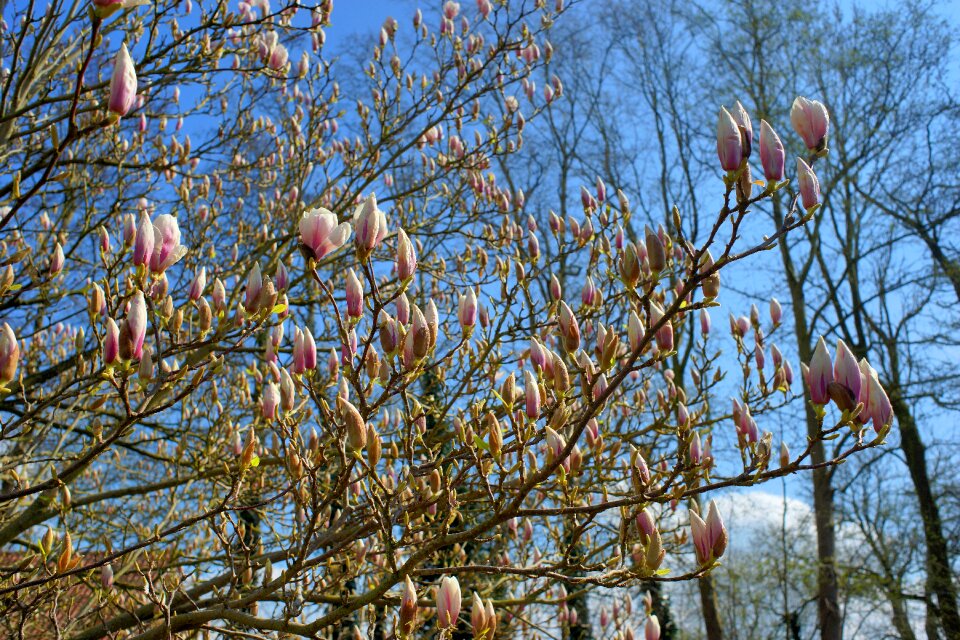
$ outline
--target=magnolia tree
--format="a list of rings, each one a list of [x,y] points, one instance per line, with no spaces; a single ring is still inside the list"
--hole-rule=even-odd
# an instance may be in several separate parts
[[[566,219],[524,211],[524,199],[492,167],[523,145],[524,128],[563,94],[562,81],[549,75],[548,27],[564,13],[562,3],[446,2],[438,12],[384,21],[377,40],[352,46],[366,51],[361,76],[340,87],[341,63],[325,52],[325,34],[337,20],[332,0],[318,6],[97,0],[88,6],[56,1],[44,7],[19,2],[4,18],[0,124],[2,244],[0,451],[0,620],[10,637],[307,637],[528,636],[595,623],[605,633],[661,635],[655,611],[627,606],[588,622],[568,602],[576,593],[703,577],[721,560],[729,540],[712,492],[809,470],[812,443],[774,443],[754,417],[794,399],[793,368],[767,340],[780,324],[780,306],[731,320],[736,353],[723,355],[710,334],[726,266],[772,248],[817,215],[820,197],[813,164],[827,152],[828,114],[821,103],[797,97],[790,120],[809,151],[788,180],[783,146],[772,125],[761,121],[757,137],[745,109],[719,110],[717,214],[702,245],[687,241],[676,208],[671,223],[632,239],[628,196],[601,183],[582,192],[583,215]],[[859,437],[824,466],[882,442],[891,422],[890,405],[874,371],[840,342],[834,358],[822,340],[811,363],[802,363],[806,396],[821,417],[820,441],[851,429]],[[754,204],[776,194],[790,198],[790,214],[755,245],[740,239]],[[572,295],[540,255],[543,244],[590,274]],[[689,381],[680,381],[669,364],[681,338],[695,341]],[[713,429],[736,430],[739,455],[720,460],[711,449]],[[737,399],[715,399],[736,377]],[[759,158],[765,180],[754,181],[750,161]]]

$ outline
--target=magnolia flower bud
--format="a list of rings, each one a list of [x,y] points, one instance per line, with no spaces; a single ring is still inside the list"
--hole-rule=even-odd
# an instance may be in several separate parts
[[[648,261],[650,269],[655,273],[662,271],[666,265],[666,257],[664,245],[659,236],[648,226],[645,227],[645,243]]]
[[[105,365],[111,365],[116,361],[119,355],[119,338],[120,332],[116,323],[112,318],[108,317],[106,323],[106,334],[104,340],[102,357]]]
[[[861,389],[861,374],[860,367],[855,357],[852,352],[843,340],[839,339],[837,345],[837,349],[833,373],[833,379],[844,386],[850,391],[854,398],[859,398]]]
[[[188,292],[188,296],[191,301],[197,301],[203,295],[206,285],[206,272],[205,267],[201,267],[192,281]]]
[[[19,360],[20,352],[18,341],[16,336],[9,324],[4,322],[0,331],[0,386],[5,386],[15,379]]]
[[[791,122],[794,128],[803,140],[807,148],[811,150],[818,150],[824,145],[828,131],[829,123],[829,115],[824,105],[818,101],[812,101],[799,95],[793,103],[790,115]]]
[[[398,229],[398,238],[396,262],[396,266],[398,278],[402,282],[409,280],[415,272],[417,264],[417,259],[413,245],[409,238],[403,229]]]
[[[781,181],[784,176],[785,154],[783,145],[778,135],[765,120],[761,120],[759,144],[760,157],[765,177],[769,181]]]
[[[348,448],[353,451],[362,451],[366,445],[367,433],[366,425],[360,413],[354,405],[348,401],[338,397],[340,412],[345,424]]]
[[[401,599],[399,613],[399,622],[397,635],[401,638],[407,638],[411,636],[416,626],[417,611],[418,607],[416,590],[409,576],[405,576],[405,581],[404,590]]]
[[[137,87],[137,78],[135,68],[126,46],[123,43],[114,61],[114,66],[109,89],[108,109],[119,117],[126,116],[135,103]]]
[[[737,171],[743,158],[743,149],[740,130],[735,120],[725,107],[721,107],[717,125],[717,151],[721,166],[727,172]]]
[[[244,303],[243,307],[248,313],[253,314],[257,312],[259,308],[261,290],[263,285],[263,281],[259,261],[253,267],[248,274],[246,286]]]
[[[58,241],[55,246],[49,267],[49,276],[57,276],[62,270],[64,265],[65,259],[61,244]]]
[[[360,318],[363,313],[363,285],[352,268],[347,271],[346,282],[347,315],[353,318]]]
[[[809,364],[808,384],[811,400],[814,404],[825,405],[829,402],[827,387],[833,380],[833,371],[831,358],[825,342],[821,335]]]
[[[456,577],[444,576],[441,580],[437,595],[437,611],[438,627],[442,630],[449,629],[456,626],[460,611],[461,605],[461,593],[459,584]]]
[[[803,207],[808,211],[812,208],[820,203],[820,187],[818,179],[813,171],[802,158],[797,158],[797,179]]]

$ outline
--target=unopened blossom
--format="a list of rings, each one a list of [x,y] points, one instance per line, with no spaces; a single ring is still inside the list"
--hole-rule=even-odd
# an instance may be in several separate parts
[[[123,117],[129,112],[135,102],[137,89],[137,78],[135,68],[126,46],[123,43],[114,61],[114,66],[109,89],[108,109],[118,116]]]
[[[401,598],[399,612],[398,636],[401,638],[408,638],[414,631],[416,624],[418,605],[418,600],[415,588],[409,576],[405,576],[405,580],[404,589]]]
[[[191,301],[197,301],[201,296],[202,298],[206,285],[206,271],[205,267],[201,267],[191,282],[188,293],[188,296]]]
[[[4,386],[15,379],[20,355],[20,350],[17,338],[14,332],[8,323],[4,322],[0,331],[0,386]]]
[[[361,261],[366,260],[384,238],[388,231],[385,213],[378,207],[375,195],[371,194],[356,208],[353,218],[355,245]]]
[[[403,229],[399,229],[397,236],[397,247],[396,266],[398,278],[402,282],[406,281],[412,278],[415,272],[417,264],[416,252],[411,241]]]
[[[698,563],[704,565],[722,556],[726,548],[727,542],[727,532],[718,511],[715,501],[710,501],[706,522],[695,512],[690,510],[690,520],[692,537]]]
[[[730,113],[737,125],[741,133],[742,151],[742,157],[747,159],[751,154],[751,149],[754,137],[753,132],[752,121],[748,113],[738,99],[734,108]]]
[[[54,249],[54,253],[49,266],[49,276],[57,276],[62,270],[65,262],[65,258],[61,244],[57,242]]]
[[[456,626],[461,607],[461,592],[459,583],[456,577],[444,576],[441,580],[437,595],[437,608],[438,626],[441,630],[448,629]]]
[[[141,359],[143,352],[143,346],[147,329],[147,311],[143,291],[137,290],[129,304],[129,306],[120,337],[120,355],[125,359]]]
[[[464,333],[468,333],[475,325],[477,317],[477,297],[472,287],[467,289],[467,294],[460,294],[458,305],[458,320]]]
[[[323,207],[305,211],[299,223],[300,236],[302,245],[313,259],[319,260],[340,247],[349,239],[351,232],[350,224],[346,222],[338,224],[336,215]]]
[[[742,160],[742,153],[743,149],[739,127],[733,117],[725,107],[721,107],[718,119],[716,137],[717,135],[717,151],[721,166],[726,171],[730,172],[738,169]]]
[[[347,272],[346,281],[346,291],[347,315],[353,318],[360,318],[363,314],[363,301],[364,297],[363,284],[357,277],[353,269],[349,268]]]
[[[631,310],[628,320],[628,340],[631,351],[637,352],[641,346],[641,342],[645,334],[645,328],[641,319],[635,310]]]
[[[277,416],[277,409],[280,403],[280,391],[278,386],[273,382],[269,382],[264,387],[261,404],[261,411],[264,418],[269,421],[275,420]]]
[[[837,345],[837,349],[834,363],[833,380],[845,386],[851,393],[854,399],[859,398],[861,389],[861,370],[856,358],[845,342],[839,338]]]
[[[141,218],[135,236],[133,255],[133,264],[138,267],[148,268],[154,249],[156,238],[152,222],[147,211],[142,211]]]
[[[645,624],[644,631],[644,640],[660,640],[661,632],[660,624],[656,615],[650,615]]]
[[[828,385],[833,381],[833,368],[830,355],[822,335],[819,339],[808,367],[808,385],[812,403],[825,406],[829,401],[827,390]]]
[[[797,158],[797,179],[803,207],[808,210],[820,203],[820,188],[819,181],[812,169],[802,158]]]
[[[260,266],[258,261],[253,267],[248,274],[245,292],[244,305],[244,309],[249,313],[256,313],[259,308],[259,303],[263,280]]]
[[[524,370],[525,409],[527,417],[533,420],[538,419],[540,412],[540,399],[539,386],[534,375],[528,370]]]
[[[565,350],[570,353],[576,352],[580,345],[580,328],[577,320],[569,306],[561,300],[559,314],[559,327],[561,336]]]
[[[658,350],[665,353],[673,350],[674,342],[673,325],[668,319],[656,332],[656,341]],[[661,306],[655,302],[651,301],[650,306],[650,326],[652,327],[659,323],[664,316],[665,312]]]
[[[780,181],[784,178],[785,153],[783,145],[778,135],[765,120],[761,120],[759,143],[760,158],[765,177],[769,181]]]
[[[106,334],[104,338],[103,351],[103,362],[107,365],[113,364],[117,359],[119,355],[119,336],[120,332],[118,327],[113,318],[108,317],[106,321]]]
[[[782,308],[780,302],[775,298],[771,298],[769,307],[770,315],[771,320],[775,326],[780,324],[782,317]]]
[[[829,115],[825,106],[820,101],[812,101],[799,95],[793,103],[790,114],[791,123],[798,134],[808,149],[813,150],[818,149],[827,136],[829,125]]]

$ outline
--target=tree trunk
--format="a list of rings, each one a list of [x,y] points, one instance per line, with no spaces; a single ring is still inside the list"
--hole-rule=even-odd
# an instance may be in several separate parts
[[[818,620],[821,640],[840,640],[842,636],[842,620],[839,605],[839,593],[835,555],[836,543],[833,517],[834,499],[829,470],[821,467],[812,471],[814,517],[817,539],[818,570],[817,575],[817,598]],[[809,362],[813,353],[812,337],[806,316],[804,283],[797,273],[787,245],[781,240],[780,249],[790,294],[794,320],[794,328],[801,362]],[[811,463],[816,465],[825,462],[825,448],[819,437],[821,426],[810,403],[809,390],[804,384],[805,418],[808,436],[814,440],[811,449]],[[773,202],[774,217],[778,225],[783,224],[782,204],[776,197]]]
[[[936,597],[935,613],[948,640],[960,640],[960,616],[958,612],[956,591],[952,581],[951,564],[938,507],[931,488],[925,457],[925,447],[909,406],[903,397],[902,390],[897,383],[898,372],[895,364],[891,372],[894,380],[887,390],[898,422],[901,439],[901,447],[917,496],[926,544],[926,560],[929,591],[928,598]]]
[[[718,609],[716,594],[712,577],[708,575],[698,579],[699,589],[707,640],[723,640],[723,632]]]

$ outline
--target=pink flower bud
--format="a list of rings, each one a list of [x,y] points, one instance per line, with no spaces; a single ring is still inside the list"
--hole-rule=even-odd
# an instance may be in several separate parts
[[[277,419],[277,408],[280,403],[280,392],[278,386],[272,382],[268,382],[264,388],[261,403],[261,411],[262,415],[266,420],[271,421]]]
[[[143,352],[143,344],[146,336],[147,326],[147,313],[145,301],[142,291],[137,290],[130,302],[124,326],[125,331],[121,331],[120,352],[122,357],[126,359],[141,359]]]
[[[736,171],[739,167],[742,160],[743,149],[739,127],[733,117],[725,108],[721,106],[717,127],[717,151],[721,166],[726,171]]]
[[[529,370],[524,370],[525,409],[527,417],[533,420],[538,419],[540,412],[540,399],[539,386],[535,378]]]
[[[135,67],[125,44],[122,45],[114,61],[114,66],[109,89],[108,109],[120,117],[126,116],[132,107],[136,98],[137,82]]]
[[[770,181],[781,181],[784,176],[785,154],[783,144],[776,133],[765,120],[761,120],[760,137],[759,141],[760,149],[760,157],[766,179]]]
[[[306,370],[312,370],[317,368],[317,347],[313,336],[309,328],[304,328],[302,341],[303,343],[303,365]]]
[[[644,508],[636,515],[636,522],[638,530],[644,535],[649,536],[653,536],[656,531],[656,526],[652,515],[648,509]]]
[[[833,380],[845,386],[851,392],[854,399],[859,398],[862,384],[860,367],[855,357],[852,352],[843,340],[839,339],[837,345],[837,351],[834,365]]]
[[[551,278],[549,286],[551,297],[555,300],[560,300],[562,297],[562,288],[558,279],[555,274],[551,274]]]
[[[356,232],[355,239],[355,244],[361,260],[366,260],[386,235],[388,231],[386,217],[383,211],[378,208],[375,195],[372,194],[359,205],[355,211],[353,219]]]
[[[748,158],[751,154],[753,139],[753,131],[751,118],[741,103],[737,100],[736,105],[731,114],[741,133],[742,153],[742,158]]]
[[[657,330],[656,337],[657,347],[660,352],[669,352],[673,350],[674,342],[673,328],[671,322],[667,321]],[[662,307],[655,302],[651,301],[650,306],[650,324],[651,328],[661,321],[664,316],[664,311]]]
[[[413,632],[416,625],[417,611],[418,607],[416,590],[409,576],[406,575],[404,589],[400,603],[398,636],[401,638],[408,638]]]
[[[631,351],[635,352],[640,349],[641,343],[646,331],[642,321],[637,312],[632,309],[628,319],[628,340]]]
[[[646,622],[644,632],[644,640],[660,640],[661,632],[659,621],[656,615],[650,615]]]
[[[770,316],[771,320],[775,326],[780,324],[782,317],[782,308],[779,302],[776,298],[771,298],[770,303]]]
[[[703,460],[703,450],[700,436],[698,432],[694,431],[693,438],[690,444],[689,451],[691,462],[695,466],[701,464]]]
[[[112,589],[114,582],[114,572],[111,564],[107,563],[101,567],[101,584],[104,589],[108,590]]]
[[[196,274],[190,285],[188,296],[191,301],[196,301],[203,295],[206,285],[206,274],[205,267],[201,267],[199,271]]]
[[[286,290],[289,285],[289,274],[283,262],[279,262],[274,278],[274,282],[278,290]]]
[[[437,596],[437,605],[438,627],[441,629],[448,629],[456,626],[460,611],[461,605],[461,595],[460,586],[456,577],[452,577],[444,576],[441,581]]]
[[[55,245],[54,252],[49,267],[49,276],[55,276],[61,272],[64,266],[65,258],[61,244],[58,241]]]
[[[124,216],[123,225],[123,241],[125,246],[129,247],[133,245],[135,241],[137,233],[137,228],[135,216],[131,213],[129,213]]]
[[[569,354],[574,352],[580,347],[580,328],[576,318],[566,302],[560,301],[559,326],[564,348]]]
[[[705,336],[709,334],[711,329],[711,319],[708,311],[706,308],[702,308],[699,313],[701,333]]]
[[[300,236],[302,244],[314,259],[319,260],[340,247],[349,239],[351,232],[350,224],[346,222],[338,224],[336,215],[323,207],[305,211],[299,223]]]
[[[133,259],[133,264],[138,267],[149,267],[148,263],[154,252],[155,236],[153,225],[147,212],[143,211],[141,215],[140,223],[137,229],[134,246]]]
[[[0,386],[5,386],[15,379],[19,360],[20,352],[18,341],[16,336],[9,324],[4,322],[0,331]]]
[[[820,203],[820,187],[818,179],[813,171],[802,158],[797,158],[797,179],[803,207],[808,210]]]
[[[215,278],[212,295],[212,300],[215,308],[218,313],[223,310],[226,302],[226,295],[224,286],[222,282],[219,278]]]
[[[99,234],[100,246],[101,254],[106,255],[110,253],[111,245],[110,237],[108,232],[106,228],[101,225],[98,230]]]
[[[401,282],[407,281],[414,275],[417,264],[417,260],[414,246],[403,229],[398,229],[398,236],[396,266],[398,277]]]
[[[112,364],[117,360],[119,353],[119,329],[113,318],[108,317],[106,323],[106,333],[103,346],[103,361],[106,366]]]
[[[825,405],[829,403],[829,396],[827,392],[827,387],[833,380],[833,369],[830,355],[822,335],[818,341],[809,365],[808,384],[811,400],[814,404]]]
[[[824,105],[818,101],[812,101],[799,95],[794,101],[791,110],[790,117],[792,125],[801,138],[808,149],[815,150],[819,148],[827,136],[829,124],[829,115]]]
[[[476,295],[472,287],[468,289],[466,294],[459,297],[458,310],[458,320],[464,333],[468,333],[475,326],[477,315],[477,300]]]
[[[602,178],[598,176],[596,179],[596,197],[598,202],[603,203],[606,199],[606,188]]]
[[[248,274],[245,293],[244,309],[249,313],[253,314],[257,312],[259,308],[259,300],[263,282],[260,266],[258,261]]]
[[[363,298],[364,294],[362,282],[358,279],[354,271],[351,267],[347,272],[346,281],[346,289],[347,315],[353,318],[360,318],[363,313]]]
[[[727,532],[719,512],[715,501],[711,500],[708,507],[708,513],[706,523],[711,546],[712,553],[714,558],[718,558],[722,556],[727,546]]]

